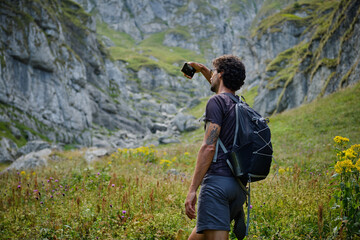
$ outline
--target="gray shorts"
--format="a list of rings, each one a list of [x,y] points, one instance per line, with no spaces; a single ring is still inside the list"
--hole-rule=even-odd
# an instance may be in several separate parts
[[[202,183],[198,202],[197,233],[203,233],[204,230],[219,230],[230,231],[230,222],[235,219],[234,232],[239,239],[242,239],[245,234],[245,229],[243,205],[246,199],[246,195],[235,179],[236,178],[213,175],[209,175],[204,178]]]

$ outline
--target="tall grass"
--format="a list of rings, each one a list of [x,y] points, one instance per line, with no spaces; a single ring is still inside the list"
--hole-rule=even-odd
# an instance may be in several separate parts
[[[184,202],[194,166],[203,131],[199,131],[184,136],[183,144],[164,145],[157,147],[145,147],[134,149],[119,149],[110,155],[89,163],[83,158],[85,150],[74,150],[54,153],[48,167],[22,171],[6,171],[0,175],[0,239],[175,239],[186,239],[196,222],[188,220],[184,213]],[[247,239],[328,239],[333,237],[333,230],[338,223],[336,213],[331,210],[330,201],[334,193],[335,182],[332,178],[336,156],[333,146],[333,138],[338,135],[349,138],[353,143],[360,143],[359,123],[360,115],[360,83],[309,104],[272,117],[270,124],[276,161],[267,180],[251,184],[251,218],[250,233]],[[202,114],[202,107],[193,109],[193,113]],[[230,233],[232,240],[234,235]]]

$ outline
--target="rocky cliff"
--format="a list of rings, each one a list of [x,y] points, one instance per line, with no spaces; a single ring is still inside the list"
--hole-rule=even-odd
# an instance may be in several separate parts
[[[268,115],[298,106],[358,81],[359,65],[359,2],[355,0],[304,1],[268,0],[207,0],[143,0],[139,1],[127,0],[54,0],[18,0],[10,1],[0,0],[0,73],[0,116],[2,160],[12,160],[27,152],[26,142],[42,139],[49,142],[82,146],[122,147],[175,142],[180,132],[196,129],[199,125],[192,117],[182,113],[183,109],[197,104],[199,98],[210,94],[207,82],[199,76],[190,81],[186,80],[179,71],[184,61],[201,61],[210,65],[211,59],[220,55],[232,53],[243,58],[247,71],[245,90],[256,88],[258,92],[254,107],[264,115]]]
[[[232,53],[243,58],[247,70],[246,89],[258,87],[258,93],[254,106],[261,114],[268,116],[272,114],[293,108],[335,91],[357,81],[359,57],[358,45],[359,21],[359,2],[354,0],[306,1],[278,1],[274,0],[230,1],[157,1],[143,0],[140,4],[133,1],[107,1],[77,0],[88,12],[92,12],[100,21],[105,23],[113,29],[128,34],[137,44],[160,32],[164,35],[159,39],[162,45],[170,47],[181,47],[195,52],[202,55],[209,65],[211,59],[219,55]]]
[[[155,97],[140,91],[135,79],[129,79],[128,72],[111,59],[102,42],[97,39],[94,17],[84,11],[81,6],[69,0],[61,1],[19,1],[1,1],[0,14],[0,51],[1,55],[0,82],[1,150],[1,161],[11,161],[23,154],[18,148],[27,142],[41,139],[49,142],[82,146],[121,147],[137,146],[144,143],[174,142],[180,131],[195,129],[197,125],[190,116],[179,114],[177,109],[186,106],[193,98],[187,94],[180,98],[181,93],[175,95],[177,102],[174,98],[164,99],[161,105]],[[178,75],[177,81],[172,82],[169,75],[160,69],[143,68],[137,72],[132,72],[130,76],[137,76],[145,82],[149,81],[148,88],[154,88],[151,76],[157,75],[161,79],[166,79],[169,84],[155,83],[156,87],[165,86],[175,91],[182,85],[177,82],[186,81]],[[197,87],[188,81],[185,86],[190,89]]]
[[[254,34],[253,41],[256,46],[255,55],[259,60],[259,74],[261,81],[255,101],[255,108],[263,114],[267,115],[293,108],[333,92],[359,81],[360,67],[359,63],[360,57],[360,2],[353,0],[345,0],[341,1],[317,1],[297,3],[266,19],[260,23]]]

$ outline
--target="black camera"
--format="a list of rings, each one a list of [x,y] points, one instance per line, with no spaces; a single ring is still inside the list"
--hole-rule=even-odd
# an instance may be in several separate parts
[[[196,71],[192,66],[186,63],[185,62],[182,68],[182,69],[180,70],[188,76],[192,78],[194,75]]]

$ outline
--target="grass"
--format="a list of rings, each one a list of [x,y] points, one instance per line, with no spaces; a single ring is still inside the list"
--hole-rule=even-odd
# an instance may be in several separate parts
[[[7,171],[0,175],[0,239],[22,238],[42,239],[186,239],[196,222],[188,220],[184,213],[184,202],[194,167],[203,132],[199,131],[184,136],[183,144],[164,145],[157,147],[143,147],[135,149],[119,149],[110,155],[89,163],[84,159],[85,149],[54,152],[47,167],[23,171]],[[360,83],[304,106],[273,116],[270,121],[275,159],[271,173],[266,180],[252,184],[251,215],[250,235],[246,239],[327,239],[331,237],[336,216],[331,215],[330,200],[333,193],[333,184],[331,178],[334,171],[332,166],[336,158],[333,148],[333,137],[338,135],[350,138],[355,143],[359,143],[360,137],[359,125],[360,113]],[[203,99],[200,105],[188,111],[197,116],[201,115],[207,100]],[[230,237],[234,239],[233,232]]]
[[[268,15],[269,16],[262,20],[254,27],[257,20],[256,18],[251,29],[252,35],[261,38],[263,34],[267,31],[277,31],[282,28],[282,24],[288,21],[293,21],[293,23],[299,26],[305,26],[310,29],[316,26],[317,30],[322,29],[326,30],[329,26],[328,21],[331,17],[332,11],[336,10],[339,4],[339,1],[333,0],[325,1],[327,2],[322,1],[304,0],[298,1],[294,4],[290,4],[288,5],[278,13],[273,13],[273,9],[278,9],[286,3],[281,1],[275,0],[268,0],[262,7],[259,12],[258,17],[264,16]],[[307,15],[307,17],[300,17],[294,14],[299,13],[305,12]]]
[[[27,144],[28,133],[30,133],[35,136],[36,136],[45,141],[51,141],[47,137],[40,133],[26,126],[18,120],[13,120],[10,122],[0,122],[0,139],[5,138],[12,140],[19,148]],[[0,103],[0,114],[5,114],[5,116],[11,116],[16,119],[19,119],[22,113],[19,109],[3,103]],[[38,129],[45,128],[46,126],[29,115],[24,116],[30,120],[34,121]],[[15,136],[11,129],[11,126],[19,130],[19,136]],[[0,165],[0,171],[3,169]]]
[[[127,68],[136,71],[140,70],[142,67],[155,68],[162,68],[169,74],[174,76],[181,75],[180,70],[179,70],[184,61],[206,62],[203,56],[195,53],[193,51],[184,49],[179,47],[172,47],[170,48],[162,44],[166,33],[175,33],[183,35],[185,38],[189,37],[182,27],[178,27],[178,29],[171,29],[166,32],[157,33],[152,35],[138,43],[127,34],[118,32],[108,27],[105,23],[97,22],[97,30],[98,34],[109,37],[115,45],[109,48],[109,50],[113,59],[123,61],[127,63]]]

